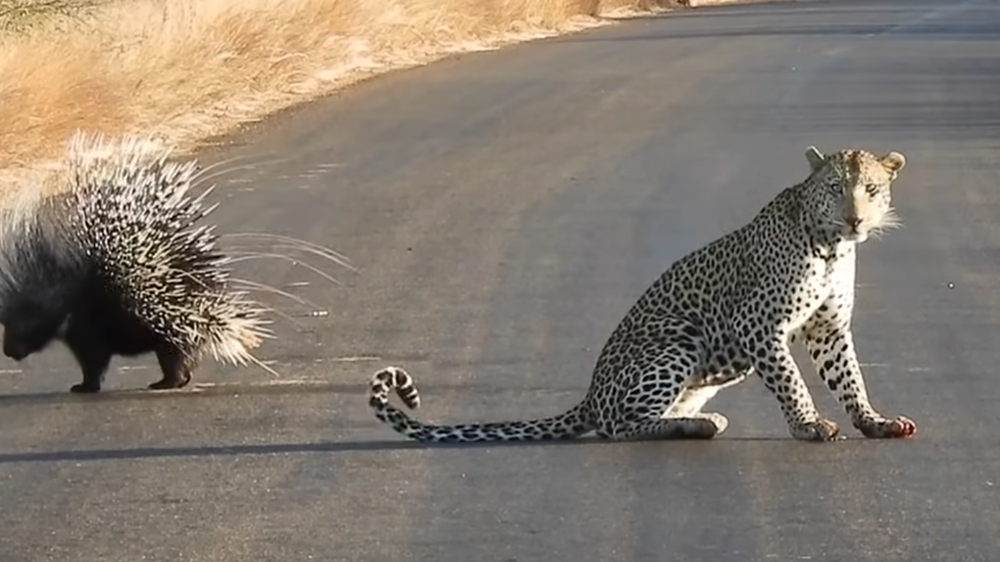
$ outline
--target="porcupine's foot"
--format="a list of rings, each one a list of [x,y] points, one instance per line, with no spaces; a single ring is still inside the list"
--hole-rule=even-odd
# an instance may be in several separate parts
[[[156,351],[157,358],[163,375],[162,379],[149,385],[148,388],[152,390],[159,390],[178,389],[186,386],[192,381],[191,370],[191,363],[186,354],[174,347],[166,347]]]
[[[69,389],[73,393],[79,393],[84,394],[100,392],[104,378],[103,376],[107,363],[106,361],[101,361],[95,360],[91,362],[84,363],[84,373],[82,382],[74,385]]]
[[[86,382],[76,384],[70,387],[70,391],[73,393],[96,393],[100,391],[101,387],[100,383]]]
[[[192,377],[185,372],[181,377],[165,376],[160,380],[149,385],[148,388],[152,390],[159,390],[178,389],[187,386],[191,381]]]
[[[101,389],[105,374],[112,358],[112,354],[108,349],[104,342],[90,325],[85,315],[74,315],[67,324],[64,332],[63,339],[81,368],[83,382],[73,385],[70,389],[71,393],[87,394],[98,393]]]

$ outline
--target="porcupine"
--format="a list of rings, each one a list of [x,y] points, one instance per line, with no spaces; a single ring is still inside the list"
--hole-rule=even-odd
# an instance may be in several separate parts
[[[0,322],[4,326],[3,353],[18,362],[58,339],[66,343],[82,370],[83,381],[71,387],[71,392],[98,393],[113,355],[132,356],[155,352],[163,378],[149,385],[151,389],[181,388],[192,380],[192,371],[206,352],[221,361],[237,365],[259,363],[249,352],[272,335],[262,312],[266,310],[244,292],[230,288],[229,257],[217,249],[218,236],[213,226],[196,224],[218,206],[204,204],[211,187],[195,197],[189,194],[199,176],[196,161],[178,163],[167,160],[171,151],[140,137],[126,137],[113,141],[77,133],[69,143],[67,164],[58,194],[45,196],[40,189],[25,189],[13,198],[0,218]]]

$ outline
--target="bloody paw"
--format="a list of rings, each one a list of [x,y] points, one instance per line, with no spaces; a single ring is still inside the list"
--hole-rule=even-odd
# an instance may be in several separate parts
[[[905,416],[900,416],[894,419],[888,419],[863,423],[858,428],[865,437],[873,439],[902,438],[911,438],[916,432],[916,426],[915,422]]]

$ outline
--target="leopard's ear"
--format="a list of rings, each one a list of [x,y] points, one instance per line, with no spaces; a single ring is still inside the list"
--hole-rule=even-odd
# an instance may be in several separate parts
[[[901,153],[896,151],[892,151],[881,157],[880,161],[887,170],[894,173],[898,173],[906,164],[906,157]]]
[[[812,172],[815,172],[821,169],[826,163],[826,157],[814,146],[809,146],[806,151],[805,155],[810,165]]]

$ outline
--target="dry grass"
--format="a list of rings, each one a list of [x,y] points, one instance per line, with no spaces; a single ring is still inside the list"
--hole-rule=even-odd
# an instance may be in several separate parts
[[[160,135],[183,148],[203,138],[285,107],[329,92],[373,73],[428,62],[452,52],[489,48],[505,43],[602,24],[597,16],[656,8],[661,0],[119,0],[80,12],[94,0],[0,0],[0,10],[18,5],[45,6],[44,17],[32,12],[7,26],[23,32],[0,34],[0,171],[29,166],[58,156],[71,133],[78,128],[115,135],[132,131]]]
[[[75,20],[80,21],[81,16],[85,19],[93,9],[100,5],[100,0],[0,0],[0,33],[8,34],[13,33],[24,33],[40,25],[50,21],[57,16],[69,20]]]

